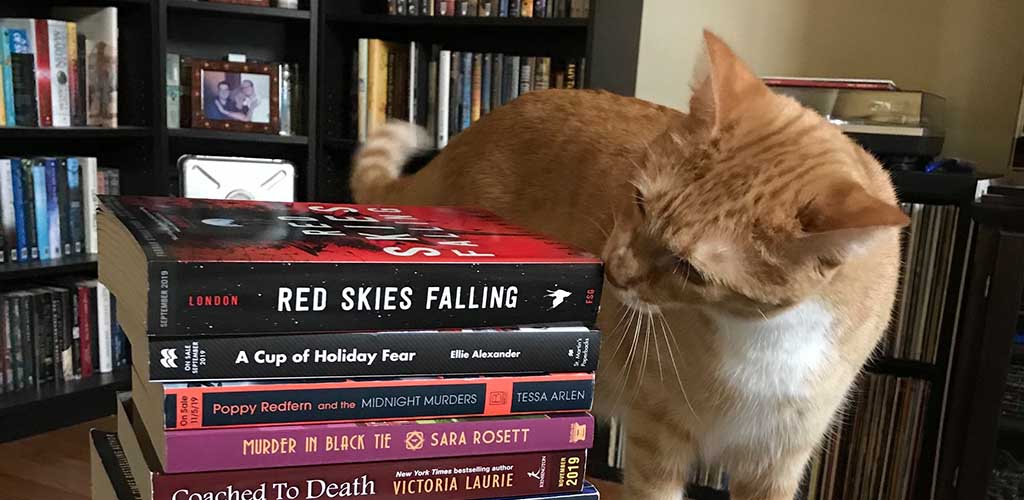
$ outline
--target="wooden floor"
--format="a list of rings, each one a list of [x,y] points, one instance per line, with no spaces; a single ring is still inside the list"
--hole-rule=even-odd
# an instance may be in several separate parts
[[[90,478],[88,432],[90,428],[114,430],[117,424],[113,416],[13,442],[0,445],[0,496],[5,500],[89,500]],[[620,498],[616,486],[602,483],[598,485],[604,499],[612,500]]]

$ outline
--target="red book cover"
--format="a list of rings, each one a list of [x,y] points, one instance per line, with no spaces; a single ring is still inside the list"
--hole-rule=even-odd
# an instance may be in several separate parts
[[[91,311],[93,307],[90,301],[90,289],[85,286],[78,286],[77,291],[79,306],[78,310],[79,318],[79,327],[81,374],[82,378],[91,377],[93,373],[92,356],[92,338],[93,334],[92,329],[93,320],[91,317]]]
[[[367,464],[350,464],[235,471],[174,474],[151,473],[150,479],[136,477],[136,481],[148,479],[153,482],[153,500],[212,499],[268,499],[321,500],[353,497],[377,500],[424,499],[461,500],[514,497],[539,494],[583,491],[587,451],[570,451],[386,462]]]
[[[594,377],[591,373],[567,373],[550,375],[466,378],[417,378],[382,380],[350,380],[309,383],[233,382],[163,383],[165,428],[169,430],[346,422],[419,418],[453,418],[586,411],[592,409]]]
[[[37,96],[39,123],[40,127],[52,127],[53,123],[52,110],[51,76],[50,67],[48,21],[42,20],[34,20],[36,41],[35,47]]]
[[[368,330],[477,327],[567,323],[592,324],[596,318],[603,278],[603,264],[595,257],[510,224],[487,212],[444,207],[369,206],[349,204],[252,202],[174,198],[104,196],[99,218],[101,279],[118,295],[148,293],[137,289],[122,289],[116,273],[106,280],[107,272],[125,265],[121,240],[134,238],[147,259],[149,282],[146,334],[179,336]]]

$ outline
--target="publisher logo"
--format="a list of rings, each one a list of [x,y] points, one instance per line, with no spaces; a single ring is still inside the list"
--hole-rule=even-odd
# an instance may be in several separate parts
[[[210,218],[206,219],[203,219],[202,222],[204,224],[217,227],[244,227],[241,225],[236,223],[234,219],[222,218]]]
[[[576,443],[581,442],[586,440],[587,436],[587,425],[583,424],[576,423],[572,423],[570,431],[570,443]]]
[[[423,433],[419,431],[413,431],[406,434],[405,445],[408,450],[412,451],[416,451],[422,449],[425,441]]]
[[[170,369],[178,367],[176,362],[178,358],[176,353],[176,349],[171,348],[167,349],[161,349],[161,357],[160,364],[165,368]]]
[[[564,303],[565,299],[572,295],[572,293],[564,290],[558,289],[553,290],[547,290],[548,294],[544,297],[552,299],[552,304],[550,309],[554,309],[558,307]]]

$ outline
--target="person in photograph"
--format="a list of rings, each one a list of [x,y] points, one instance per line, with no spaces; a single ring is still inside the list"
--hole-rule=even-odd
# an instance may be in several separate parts
[[[253,80],[246,79],[241,82],[241,86],[232,93],[232,100],[235,106],[244,117],[243,121],[253,121],[253,117],[261,105],[262,101],[256,89]]]
[[[217,89],[216,93],[208,98],[204,110],[206,118],[212,120],[235,120],[240,114],[231,99],[231,89],[229,84],[225,81],[220,81],[217,85]]]

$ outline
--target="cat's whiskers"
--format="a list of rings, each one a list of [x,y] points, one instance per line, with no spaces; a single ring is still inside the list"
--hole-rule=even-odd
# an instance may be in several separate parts
[[[684,399],[684,401],[698,423],[702,423],[700,418],[693,406],[687,394],[674,355],[673,350],[670,346],[668,350],[679,387]],[[663,329],[663,333],[666,337],[666,339],[670,338],[674,341],[674,335],[668,322],[665,318],[663,313],[659,310],[658,313]],[[676,349],[679,349],[678,345],[676,342]],[[667,339],[665,343],[669,343]],[[682,357],[682,352],[679,353]]]
[[[614,359],[622,346],[624,341],[627,337],[630,326],[638,313],[634,308],[629,307],[627,310],[629,318],[624,327],[618,344],[610,357]],[[613,331],[615,333],[618,329],[620,323],[621,325],[621,318],[619,323]],[[625,312],[622,317],[626,317]]]
[[[638,373],[637,386],[630,403],[634,402],[641,389],[646,378],[645,376],[647,372],[649,350],[650,344],[650,334],[653,323],[651,308],[649,306],[645,313],[648,320],[644,332],[644,337],[643,358],[640,364]]]
[[[613,406],[617,406],[620,399],[625,390],[628,386],[628,382],[632,373],[632,366],[635,358],[643,316],[637,310],[637,320],[634,330],[632,343],[625,363],[624,374],[622,380],[617,383],[616,396]]]
[[[659,378],[662,383],[664,383],[664,378],[661,355],[658,338],[658,333],[656,328],[655,328],[654,337],[654,341],[659,371]],[[654,313],[649,310],[648,315],[650,326],[650,328],[654,328],[655,326],[653,317]]]
[[[606,239],[610,239],[610,232],[604,227],[595,219],[591,215],[584,214],[585,218],[597,227],[598,230],[602,232]]]

